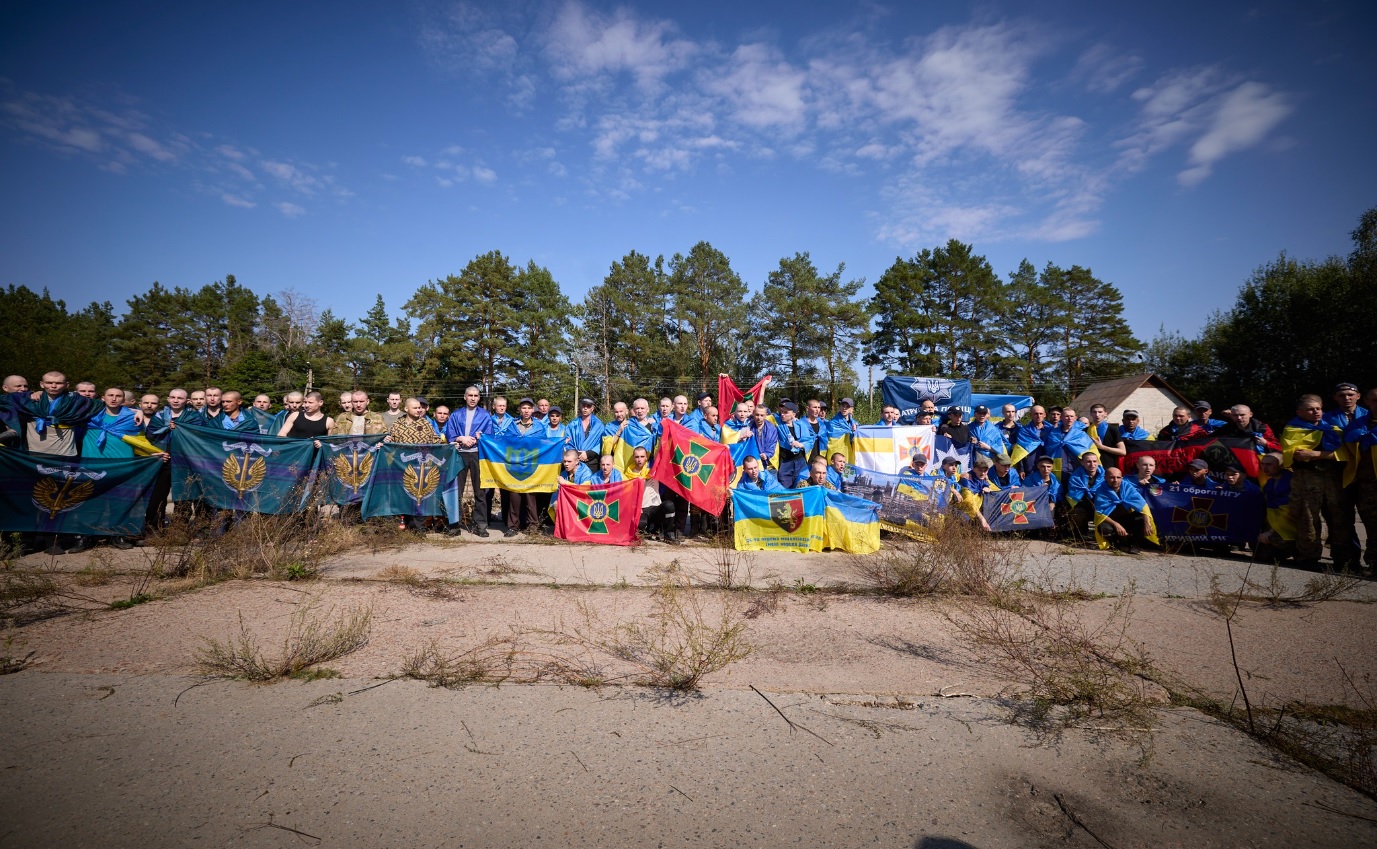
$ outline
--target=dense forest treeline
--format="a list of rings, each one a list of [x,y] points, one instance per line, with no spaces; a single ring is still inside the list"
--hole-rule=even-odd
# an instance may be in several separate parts
[[[713,388],[718,371],[748,378],[768,372],[794,397],[815,395],[833,401],[862,387],[856,363],[895,373],[969,378],[983,391],[1029,393],[1047,403],[1065,401],[1093,381],[1143,370],[1145,362],[1188,394],[1270,410],[1263,397],[1289,398],[1339,378],[1373,383],[1374,249],[1377,209],[1363,216],[1350,257],[1300,263],[1284,254],[1247,280],[1233,309],[1214,315],[1196,340],[1165,331],[1146,346],[1129,331],[1119,290],[1080,265],[1034,267],[1025,260],[1004,279],[971,246],[955,240],[894,261],[862,299],[864,280],[817,268],[807,252],[784,257],[753,294],[722,253],[706,241],[668,259],[632,252],[612,263],[604,279],[573,303],[547,269],[532,261],[520,266],[496,250],[472,258],[459,273],[419,285],[395,318],[381,295],[357,322],[320,308],[319,293],[290,290],[262,296],[230,276],[197,289],[154,284],[118,314],[108,301],[71,311],[63,301],[12,283],[0,295],[10,332],[0,337],[2,369],[31,377],[55,367],[78,379],[151,391],[214,384],[277,396],[291,388],[393,390],[455,400],[471,382],[497,392],[540,394],[568,404],[578,392],[608,402],[630,396]]]

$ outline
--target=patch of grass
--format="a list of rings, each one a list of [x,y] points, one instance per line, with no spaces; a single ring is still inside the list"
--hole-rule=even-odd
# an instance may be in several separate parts
[[[143,593],[135,593],[125,599],[118,599],[110,603],[110,608],[116,610],[127,609],[154,600],[154,596]]]
[[[238,679],[257,682],[266,682],[297,674],[311,667],[352,653],[367,644],[371,630],[372,606],[350,608],[330,621],[333,608],[321,615],[319,597],[307,602],[292,616],[279,654],[273,658],[265,655],[259,639],[249,631],[240,613],[238,635],[222,642],[207,638],[194,657],[201,677]]]
[[[374,575],[376,579],[392,583],[398,583],[416,587],[426,585],[426,579],[419,570],[409,566],[399,564],[395,564],[383,568]]]
[[[115,570],[105,557],[100,555],[108,555],[104,550],[98,550],[84,566],[72,576],[73,583],[79,586],[105,586],[111,583],[115,575]]]
[[[337,670],[329,668],[319,667],[314,667],[291,673],[288,677],[294,680],[298,680],[304,682],[310,682],[320,680],[337,679],[342,677],[342,674]]]
[[[3,647],[0,651],[0,675],[4,675],[16,673],[30,666],[36,653],[33,649],[20,655],[25,643],[16,639],[13,635],[7,635],[4,640]]]

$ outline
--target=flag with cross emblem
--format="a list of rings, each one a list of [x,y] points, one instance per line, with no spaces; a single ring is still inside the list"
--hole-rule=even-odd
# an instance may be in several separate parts
[[[666,418],[661,423],[661,433],[652,474],[655,479],[688,500],[693,505],[713,515],[719,514],[725,506],[729,493],[729,485],[734,469],[730,448],[712,441]]]
[[[619,545],[635,545],[638,541],[637,529],[640,519],[645,481],[638,478],[616,483],[603,485],[561,485],[556,493],[555,516],[555,537],[569,541]]]

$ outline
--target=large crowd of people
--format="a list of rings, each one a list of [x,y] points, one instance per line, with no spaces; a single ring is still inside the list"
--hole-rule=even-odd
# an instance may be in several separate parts
[[[460,495],[473,503],[466,520],[443,530],[486,537],[498,526],[507,538],[548,524],[550,497],[481,488],[477,444],[484,435],[562,439],[565,446],[561,484],[613,483],[634,476],[648,479],[663,421],[672,420],[708,440],[732,444],[752,440],[756,443],[733,480],[733,487],[771,492],[813,485],[845,490],[850,453],[840,448],[857,432],[854,400],[844,397],[833,415],[819,399],[780,399],[772,410],[748,397],[722,417],[709,392],[661,398],[654,412],[646,397],[612,404],[610,420],[602,421],[591,398],[580,398],[571,417],[546,399],[520,398],[513,408],[501,394],[484,400],[478,387],[469,387],[453,408],[392,392],[376,412],[366,391],[341,392],[333,410],[319,391],[286,393],[279,406],[265,393],[246,404],[241,392],[214,387],[142,395],[109,386],[101,394],[88,380],[70,386],[64,373],[48,371],[33,390],[23,375],[6,376],[0,398],[0,448],[59,457],[135,457],[135,438],[167,460],[171,435],[181,423],[297,439],[382,434],[390,441],[411,444],[452,443],[464,461]],[[1218,415],[1206,401],[1175,409],[1171,421],[1154,435],[1145,429],[1133,409],[1112,423],[1103,404],[1080,416],[1074,408],[1033,406],[1025,415],[1005,404],[997,421],[985,406],[976,406],[969,419],[959,406],[941,412],[933,401],[923,401],[913,424],[936,426],[936,433],[973,452],[970,471],[949,456],[929,471],[930,457],[916,451],[901,475],[944,479],[952,491],[977,499],[986,491],[1046,485],[1050,491],[1061,537],[1082,538],[1093,532],[1125,549],[1147,545],[1151,529],[1144,492],[1173,482],[1161,478],[1152,457],[1141,457],[1129,468],[1126,443],[1133,440],[1188,440],[1204,435],[1248,440],[1262,472],[1254,482],[1239,464],[1219,470],[1198,459],[1179,475],[1180,484],[1207,490],[1259,488],[1264,512],[1261,535],[1249,545],[1258,557],[1316,567],[1322,556],[1325,532],[1335,568],[1368,570],[1377,565],[1377,548],[1369,544],[1363,558],[1356,518],[1368,529],[1377,526],[1377,430],[1369,413],[1377,412],[1377,389],[1339,383],[1326,401],[1313,393],[1298,398],[1295,417],[1277,432],[1254,417],[1248,405],[1236,404]],[[668,487],[648,485],[644,493],[643,532],[668,540],[720,530],[724,516],[707,516]],[[159,529],[165,524],[172,477],[165,465],[151,496],[146,529]],[[877,425],[898,426],[901,411],[885,405]],[[89,537],[66,548],[53,541],[51,554],[90,546]],[[116,538],[112,543],[125,548],[138,541]]]

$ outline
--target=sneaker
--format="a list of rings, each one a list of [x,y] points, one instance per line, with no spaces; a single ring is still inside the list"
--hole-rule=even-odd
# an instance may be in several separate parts
[[[487,538],[491,536],[487,528],[476,528],[473,530],[473,534],[481,538]]]
[[[504,530],[504,537],[509,538],[515,537],[519,535],[519,533],[516,529],[508,528]]]

